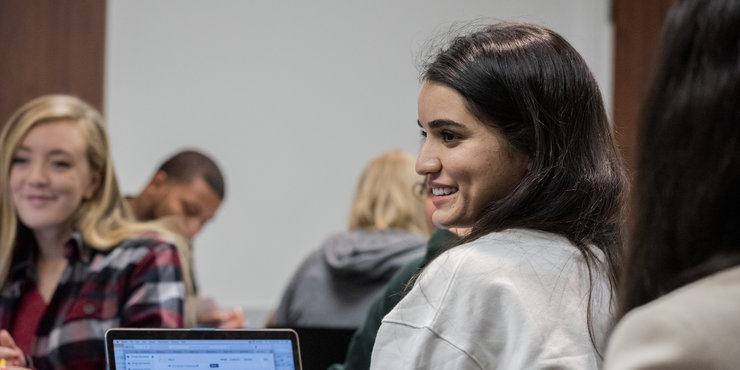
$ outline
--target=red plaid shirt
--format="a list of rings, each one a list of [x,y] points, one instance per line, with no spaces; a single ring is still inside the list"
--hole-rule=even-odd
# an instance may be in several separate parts
[[[46,310],[40,320],[32,344],[32,353],[25,355],[32,360],[30,366],[39,369],[106,369],[104,334],[108,328],[119,327],[178,328],[183,326],[184,287],[178,254],[173,245],[152,239],[126,239],[110,251],[98,251],[83,244],[76,233],[65,246],[68,264]],[[15,312],[22,295],[34,286],[37,280],[35,266],[37,247],[17,248],[9,274],[0,292],[0,328],[13,329]]]

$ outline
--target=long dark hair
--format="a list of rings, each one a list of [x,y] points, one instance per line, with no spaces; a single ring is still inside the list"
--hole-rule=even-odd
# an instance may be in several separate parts
[[[589,300],[593,286],[593,268],[606,274],[613,292],[616,288],[620,265],[622,213],[626,196],[627,179],[619,156],[598,85],[585,62],[574,48],[558,34],[542,26],[518,23],[499,23],[456,38],[427,64],[421,80],[441,83],[454,89],[465,99],[468,110],[484,123],[496,129],[515,148],[529,156],[531,164],[523,179],[510,194],[487,205],[467,236],[461,239],[460,244],[472,241],[492,232],[513,228],[527,228],[551,232],[567,237],[578,249],[585,259],[590,277]],[[597,347],[591,328],[590,303],[587,309],[587,320],[592,343]],[[605,257],[605,262],[596,256],[591,246],[601,249]]]
[[[643,107],[638,134],[637,172],[633,197],[633,215],[622,285],[619,294],[619,316],[676,288],[715,272],[740,263],[740,116],[740,1],[708,0],[687,0],[677,2],[669,13],[663,32],[662,48],[648,94]]]

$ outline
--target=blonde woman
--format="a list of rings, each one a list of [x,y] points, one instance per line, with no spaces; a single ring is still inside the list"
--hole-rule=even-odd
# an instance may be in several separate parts
[[[374,299],[397,269],[414,259],[423,255],[429,231],[424,210],[424,197],[414,190],[415,185],[422,182],[423,178],[414,172],[414,155],[398,150],[393,150],[374,158],[365,168],[359,180],[350,211],[348,232],[338,233],[327,238],[318,250],[309,255],[295,274],[285,291],[275,315],[267,325],[289,327],[355,328],[363,323],[367,312]]]
[[[78,98],[62,95],[49,95],[34,99],[19,109],[4,126],[0,139],[0,190],[0,361],[16,366],[44,369],[105,369],[104,332],[109,327],[182,327],[185,285],[178,250],[167,240],[174,241],[174,235],[155,225],[132,222],[124,209],[113,166],[104,122],[97,111]]]

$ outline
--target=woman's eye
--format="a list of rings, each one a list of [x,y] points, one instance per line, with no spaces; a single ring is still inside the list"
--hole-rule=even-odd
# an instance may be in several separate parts
[[[53,160],[52,165],[57,168],[62,168],[64,169],[69,168],[71,167],[71,163],[67,161],[63,161],[59,160],[58,161],[54,161]]]
[[[445,131],[441,133],[441,137],[444,142],[448,142],[453,141],[459,138],[458,135],[455,134],[450,132]]]
[[[13,165],[20,164],[24,164],[28,162],[28,159],[23,157],[14,156],[11,160],[11,166]]]
[[[426,138],[427,136],[427,132],[423,130],[422,131],[421,129],[420,134],[422,138]]]

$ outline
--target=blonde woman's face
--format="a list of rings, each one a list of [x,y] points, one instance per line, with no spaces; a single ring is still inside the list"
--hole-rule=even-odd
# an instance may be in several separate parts
[[[9,177],[9,186],[16,211],[21,222],[35,232],[62,232],[72,227],[71,217],[83,200],[91,198],[100,183],[100,175],[91,170],[86,154],[86,140],[81,127],[76,122],[66,121],[54,121],[37,125],[29,131],[13,154]]]

